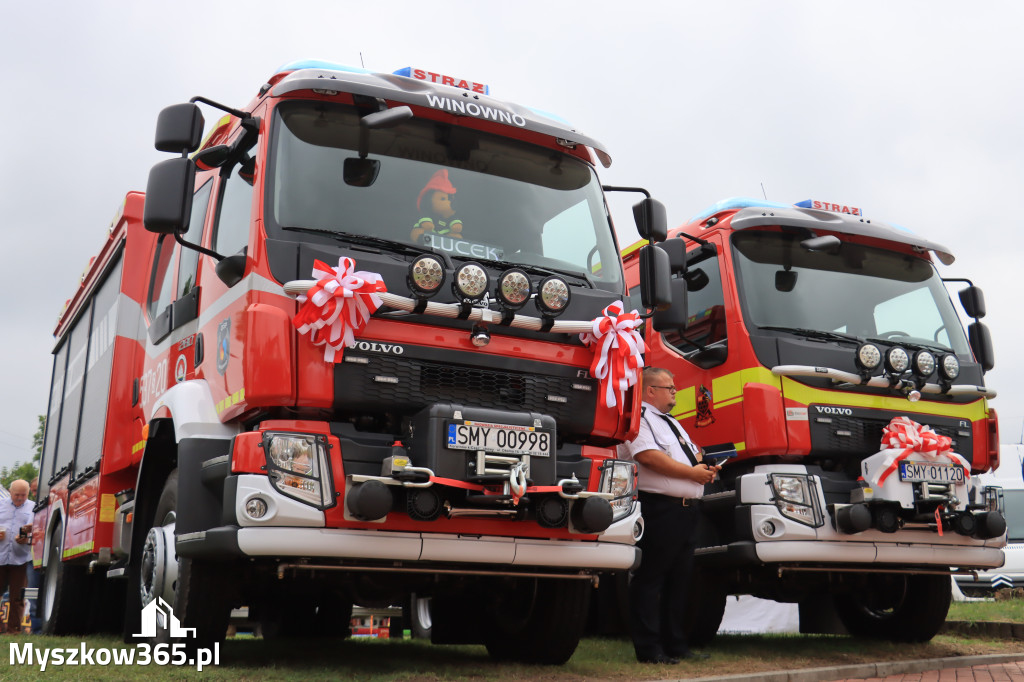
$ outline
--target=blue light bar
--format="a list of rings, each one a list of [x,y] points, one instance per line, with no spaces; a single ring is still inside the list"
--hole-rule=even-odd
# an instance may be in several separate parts
[[[809,199],[794,204],[795,207],[805,208],[819,210],[825,210],[837,213],[842,213],[853,216],[862,216],[864,212],[858,207],[844,205],[817,200]]]
[[[312,59],[294,61],[286,64],[277,69],[276,73],[295,71],[303,69],[316,69],[366,74],[374,73],[369,70],[356,67],[352,67],[328,61]]]
[[[746,197],[732,197],[717,202],[704,211],[691,218],[688,222],[693,222],[702,220],[721,211],[754,207],[777,208],[790,208],[790,205],[765,200]]]
[[[438,84],[459,88],[482,94],[489,94],[489,85],[462,78],[452,76],[419,68],[411,67],[405,67],[395,71],[392,74]]]

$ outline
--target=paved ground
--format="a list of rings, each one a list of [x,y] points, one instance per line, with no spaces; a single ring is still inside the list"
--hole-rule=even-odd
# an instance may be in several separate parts
[[[751,675],[736,675],[701,678],[692,682],[831,682],[835,681],[906,682],[1024,682],[1024,653],[1018,653],[879,663],[872,663],[791,671],[780,671]]]

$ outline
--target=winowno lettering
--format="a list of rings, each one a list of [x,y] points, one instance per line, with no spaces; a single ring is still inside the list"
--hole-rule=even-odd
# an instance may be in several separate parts
[[[524,117],[520,115],[473,102],[454,99],[435,95],[427,94],[426,98],[430,106],[453,113],[468,115],[497,122],[525,127],[527,122]]]

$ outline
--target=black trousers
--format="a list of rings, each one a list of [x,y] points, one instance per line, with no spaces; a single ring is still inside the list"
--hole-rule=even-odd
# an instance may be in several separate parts
[[[683,506],[678,499],[640,491],[639,496],[645,527],[644,534],[638,544],[642,551],[641,564],[633,575],[629,588],[631,633],[637,658],[651,658],[661,655],[680,655],[688,651],[686,624],[687,597],[691,578],[699,512],[692,500],[689,506]]]

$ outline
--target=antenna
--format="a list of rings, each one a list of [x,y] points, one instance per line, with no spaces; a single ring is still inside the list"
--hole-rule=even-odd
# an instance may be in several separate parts
[[[767,200],[767,197],[763,182],[760,182],[763,195],[765,200]]]
[[[360,50],[359,55],[360,55],[361,67],[365,69],[365,63],[364,61],[362,52]]]

